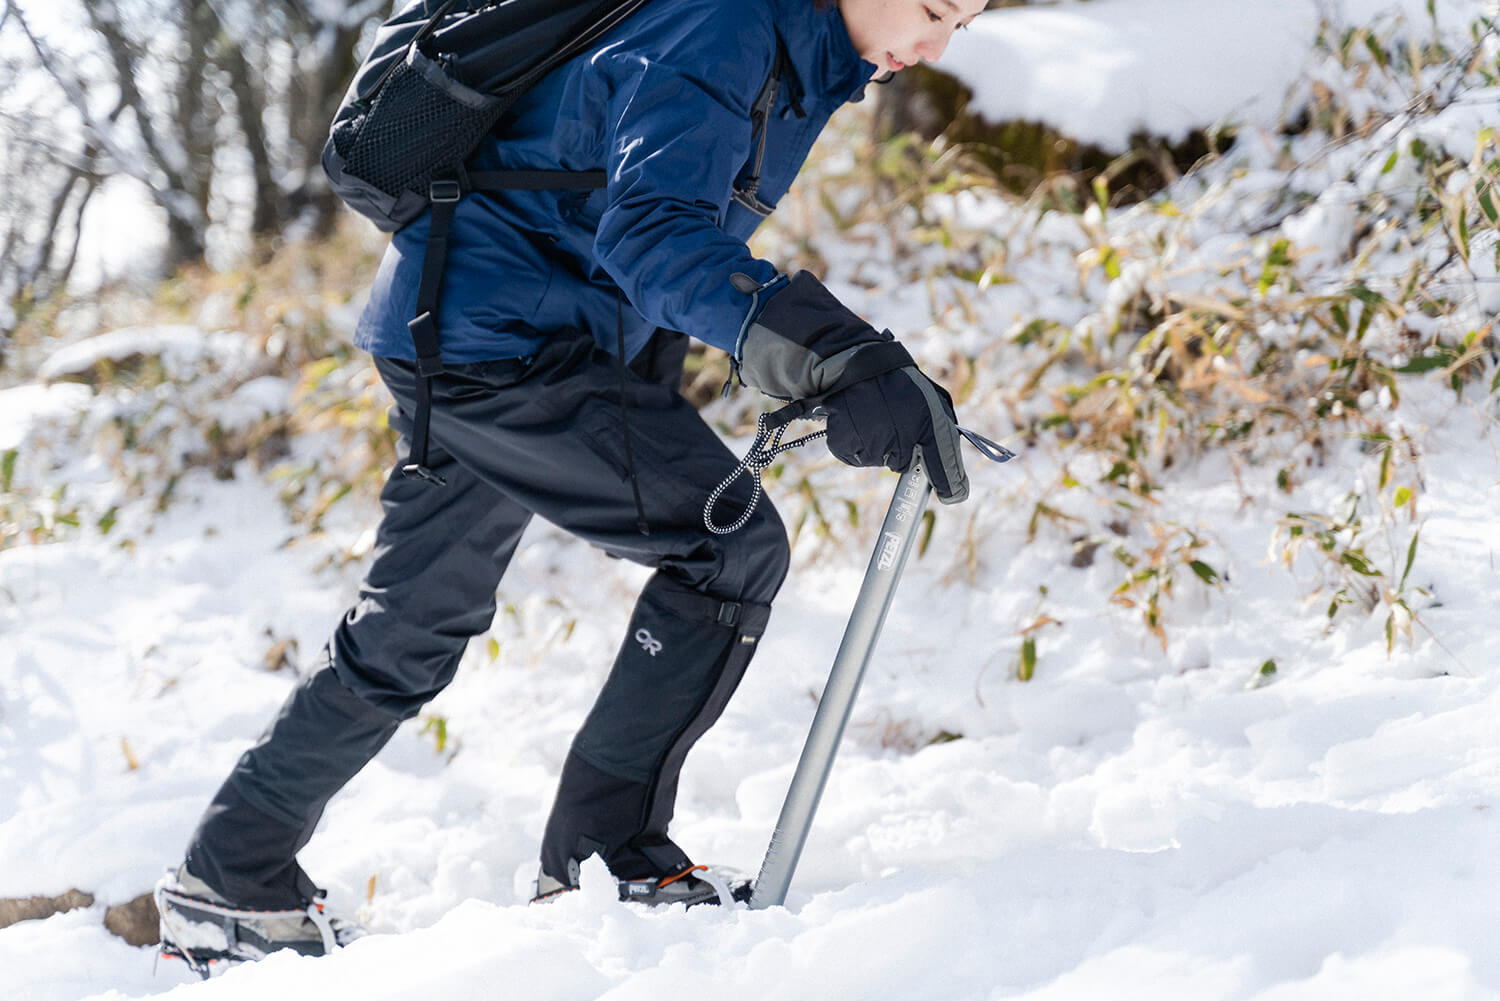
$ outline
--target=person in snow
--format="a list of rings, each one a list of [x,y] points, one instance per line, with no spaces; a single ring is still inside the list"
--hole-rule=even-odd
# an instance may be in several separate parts
[[[716,535],[702,524],[705,497],[739,462],[677,391],[688,335],[728,352],[742,382],[783,400],[821,400],[831,450],[845,463],[904,469],[918,453],[942,502],[960,502],[969,491],[950,399],[910,364],[871,375],[860,353],[893,340],[847,309],[808,272],[787,276],[750,253],[745,242],[788,188],[829,116],[876,77],[940,56],[953,34],[986,6],[980,0],[677,0],[648,4],[593,49],[552,72],[511,110],[503,139],[486,138],[471,168],[604,169],[608,185],[595,192],[513,191],[463,198],[453,217],[439,331],[446,372],[433,381],[427,470],[444,486],[400,474],[410,455],[418,379],[411,336],[428,216],[394,235],[355,335],[392,393],[401,460],[386,484],[374,558],[356,601],[258,742],[241,757],[203,815],[181,865],[160,891],[165,946],[202,957],[251,958],[282,946],[320,955],[342,934],[323,916],[317,889],[295,860],[329,801],[452,678],[469,639],[492,625],[498,584],[530,519],[536,514],[614,555],[652,567],[608,678],[569,751],[542,841],[537,899],[577,887],[580,861],[598,853],[621,884],[622,899],[691,903],[719,898],[667,833],[684,756],[720,715],[756,649],[790,560],[785,527],[765,502],[739,531]]]

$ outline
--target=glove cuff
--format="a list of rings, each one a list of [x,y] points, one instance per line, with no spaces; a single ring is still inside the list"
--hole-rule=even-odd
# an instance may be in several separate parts
[[[863,379],[901,365],[893,364],[874,372],[866,368],[873,360],[854,363],[862,349],[895,343],[890,332],[880,332],[847,308],[812,275],[802,270],[783,283],[747,321],[738,343],[734,363],[742,381],[772,396],[795,400],[821,396],[851,381],[847,373],[864,371]],[[752,304],[752,312],[761,303],[759,293]],[[777,282],[759,291],[770,291]]]

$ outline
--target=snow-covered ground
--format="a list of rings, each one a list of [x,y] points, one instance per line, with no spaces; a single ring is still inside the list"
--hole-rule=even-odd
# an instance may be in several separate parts
[[[375,511],[340,504],[312,536],[288,520],[278,489],[243,465],[231,481],[189,471],[162,515],[151,498],[122,499],[107,456],[64,448],[132,403],[73,383],[28,384],[0,392],[0,453],[20,448],[15,474],[68,483],[85,525],[53,542],[0,549],[0,898],[88,890],[96,906],[0,930],[0,996],[35,1001],[184,995],[192,997],[651,999],[674,995],[756,999],[1302,1000],[1500,999],[1500,663],[1492,607],[1500,573],[1500,442],[1492,401],[1475,385],[1461,401],[1436,377],[1402,379],[1400,405],[1383,418],[1414,444],[1397,475],[1419,492],[1418,518],[1369,519],[1369,549],[1393,582],[1413,531],[1421,532],[1410,584],[1418,622],[1388,650],[1382,617],[1347,608],[1330,625],[1306,581],[1278,566],[1277,521],[1289,511],[1330,511],[1349,491],[1379,492],[1358,440],[1336,440],[1285,489],[1215,452],[1163,479],[1153,508],[1201,537],[1218,585],[1189,578],[1165,604],[1166,649],[1132,610],[1109,604],[1123,569],[1105,553],[1078,567],[1069,533],[1044,523],[1030,541],[1035,503],[1088,463],[1041,440],[1005,467],[970,459],[974,499],[938,511],[930,547],[908,567],[785,908],[648,912],[619,906],[599,865],[585,867],[583,892],[527,907],[541,827],[567,743],[607,670],[642,574],[539,525],[513,563],[491,633],[473,644],[456,682],[333,802],[302,860],[337,910],[361,918],[375,934],[324,960],[279,955],[205,983],[104,931],[102,909],[141,894],[178,855],[208,797],[293,684],[294,669],[267,670],[267,652],[289,641],[306,664],[353,595]],[[685,770],[673,835],[696,857],[753,872],[759,865],[895,479],[802,454],[769,492],[792,510],[799,475],[855,502],[858,525],[831,510],[832,538],[801,532],[793,573],[745,685]],[[1026,354],[997,333],[1033,316],[1102,331],[1119,281],[1085,280],[1089,229],[1106,227],[1122,252],[1154,241],[1162,218],[1146,210],[1091,218],[1029,217],[1010,204],[975,196],[952,210],[1017,242],[1010,282],[966,290],[972,317],[952,309],[912,345],[919,358],[939,360],[954,342],[997,365],[981,375],[965,423],[1000,437],[1010,423],[1003,386]],[[1280,230],[1336,270],[1341,198],[1312,199],[1344,165],[1288,174],[1247,135],[1233,170],[1173,190],[1179,216],[1206,206],[1169,281],[1211,297],[1232,281],[1235,209],[1254,216],[1259,192],[1294,188],[1310,202]],[[902,286],[878,239],[821,235],[841,251],[834,284],[892,329],[923,330],[943,292]],[[161,352],[169,378],[206,362],[180,328],[151,328],[99,337],[53,355],[53,375],[111,356]],[[245,365],[234,396],[205,404],[228,427],[286,406],[288,386],[252,374],[251,346],[218,332],[211,357],[221,372]],[[1068,18],[1110,38],[1135,2],[1098,0],[990,16],[979,36],[1036,18]],[[1166,37],[1194,11],[1219,11],[1249,46],[1286,28],[1274,17],[1235,22],[1244,4],[1155,2]],[[1158,85],[1190,92],[1198,70],[1150,60]],[[1016,677],[1024,629],[1037,625],[1035,678]],[[1412,123],[1430,145],[1478,126]],[[152,418],[197,406],[191,381]],[[1113,47],[1124,57],[1151,39],[1124,32]],[[1037,29],[1034,54],[1060,37]]]
[[[1500,474],[1492,424],[1441,406],[1429,434],[1422,579],[1443,601],[1422,616],[1431,632],[1388,657],[1376,626],[1324,635],[1277,570],[1263,566],[1267,518],[1211,471],[1173,488],[1163,502],[1219,527],[1231,583],[1182,615],[1169,655],[1124,619],[1087,618],[1108,570],[1074,570],[1058,547],[1023,546],[1024,518],[1004,506],[1016,479],[1046,475],[1043,456],[977,475],[976,504],[990,505],[975,582],[945,579],[943,538],[908,570],[785,911],[645,913],[612,903],[605,873],[585,870],[585,892],[547,907],[525,906],[549,792],[569,740],[606,668],[640,574],[544,531],[527,544],[505,588],[496,659],[482,643],[431,713],[446,718],[446,748],[410,724],[332,806],[303,863],[378,935],[322,962],[279,957],[193,989],[195,996],[248,998],[293,991],[340,997],[648,998],[680,992],[735,998],[1485,998],[1500,990],[1494,939],[1500,775],[1500,676],[1492,618]],[[190,978],[102,929],[101,907],[140,894],[178,853],[208,795],[285,694],[293,676],[262,666],[273,633],[313,650],[348,599],[358,565],[328,570],[329,540],[283,546],[289,532],[270,486],[199,478],[183,484],[169,519],[116,526],[109,537],[7,551],[0,561],[4,614],[0,885],[7,896],[91,888],[97,907],[0,931],[8,998],[154,995]],[[799,567],[745,688],[685,772],[676,832],[694,854],[752,871],[758,866],[862,568],[853,558]],[[1023,685],[1008,668],[1041,584],[1068,643],[1043,647],[1037,679]],[[1277,681],[1252,688],[1265,659],[1277,660]],[[942,730],[964,738],[921,747]]]

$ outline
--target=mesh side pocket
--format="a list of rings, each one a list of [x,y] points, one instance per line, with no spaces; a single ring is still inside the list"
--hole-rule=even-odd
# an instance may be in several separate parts
[[[509,99],[478,93],[449,77],[440,66],[414,49],[385,82],[367,110],[336,125],[331,138],[349,173],[394,197],[407,189],[426,197],[433,177],[451,175],[466,159],[510,103]]]

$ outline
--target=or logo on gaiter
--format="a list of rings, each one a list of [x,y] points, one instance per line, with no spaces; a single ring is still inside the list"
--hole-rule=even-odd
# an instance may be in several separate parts
[[[636,642],[641,645],[645,651],[654,657],[663,649],[663,644],[659,641],[645,628],[637,629],[634,637]]]

